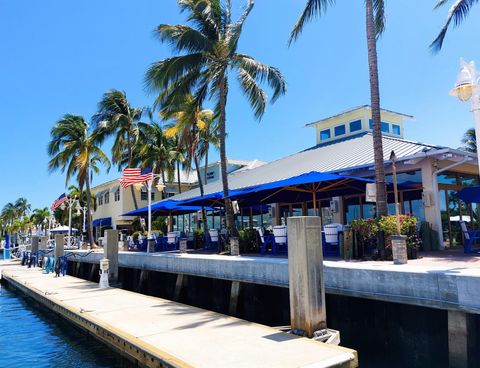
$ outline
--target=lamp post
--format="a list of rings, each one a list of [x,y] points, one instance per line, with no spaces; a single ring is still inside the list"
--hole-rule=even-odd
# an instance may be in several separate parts
[[[74,205],[79,201],[77,201],[77,197],[75,194],[74,198],[68,198],[68,200],[59,207],[63,210],[67,207],[69,208],[69,216],[68,235],[68,242],[70,246],[71,244],[71,232],[72,226],[71,228],[72,216],[72,209]],[[67,203],[67,204],[65,207],[65,203]]]
[[[83,214],[83,221],[82,232],[85,233],[86,231],[86,213],[88,209],[86,206],[84,206],[82,207],[78,201],[76,207],[77,213],[76,211],[77,216],[81,216],[79,215]]]
[[[151,224],[152,220],[151,211],[151,196],[154,179],[161,176],[157,174],[153,174],[151,179],[145,182],[141,183],[134,184],[135,189],[140,190],[145,186],[147,188],[148,206],[148,213],[147,236],[147,253],[150,253],[150,243],[153,239],[152,237]],[[163,191],[166,185],[162,182],[157,184],[156,187],[159,192]]]
[[[474,60],[468,63],[462,58],[460,60],[460,70],[458,74],[454,89],[450,90],[450,95],[457,97],[460,101],[465,102],[471,99],[471,110],[474,114],[475,124],[476,144],[480,137],[480,96],[479,92],[480,88],[479,83],[479,74],[476,69]],[[478,164],[480,165],[480,150],[477,149]]]

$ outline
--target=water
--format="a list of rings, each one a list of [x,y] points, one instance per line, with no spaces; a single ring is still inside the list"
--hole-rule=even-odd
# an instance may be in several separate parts
[[[0,367],[19,368],[87,368],[100,367],[104,368],[117,367],[130,368],[131,364],[90,336],[80,330],[75,328],[69,323],[54,313],[43,308],[37,303],[9,287],[2,285],[0,289]]]

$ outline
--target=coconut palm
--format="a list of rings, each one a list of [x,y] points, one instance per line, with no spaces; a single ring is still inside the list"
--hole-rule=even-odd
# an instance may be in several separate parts
[[[32,214],[30,218],[33,224],[40,225],[45,232],[46,229],[46,220],[48,221],[49,216],[50,218],[50,210],[47,206],[43,208],[38,208],[34,209]]]
[[[93,173],[99,173],[99,163],[106,167],[107,171],[110,169],[110,161],[103,151],[101,150],[99,140],[95,133],[89,132],[89,125],[82,116],[66,114],[55,124],[51,131],[51,140],[48,146],[48,153],[51,158],[49,162],[48,167],[50,172],[61,170],[62,173],[66,172],[66,186],[75,174],[81,192],[85,184],[87,196],[87,203],[88,233],[90,244],[94,247],[93,231],[91,213],[91,182]]]
[[[453,20],[453,26],[455,27],[461,24],[468,15],[472,7],[478,3],[478,0],[457,0],[453,1],[447,0],[438,0],[435,9],[441,8],[451,2],[454,4],[449,9],[445,23],[437,36],[430,46],[430,47],[435,53],[441,50],[447,32]]]
[[[174,141],[166,136],[164,131],[158,122],[154,122],[150,124],[144,123],[139,123],[140,137],[133,147],[134,154],[132,160],[132,165],[147,168],[152,168],[153,173],[161,176],[163,183],[174,180],[175,166],[174,162],[175,152],[175,146]]]
[[[461,140],[463,144],[462,149],[463,149],[469,152],[475,153],[477,152],[476,133],[474,128],[469,128],[465,133]]]
[[[31,205],[29,204],[27,199],[22,197],[23,198],[18,198],[14,204],[17,216],[18,217],[23,217],[27,215],[30,211],[31,209]]]
[[[147,108],[135,108],[131,106],[124,91],[114,90],[110,90],[104,94],[101,100],[98,104],[98,112],[93,116],[92,120],[95,126],[95,134],[101,143],[108,137],[115,136],[111,152],[113,164],[117,165],[119,172],[125,167],[132,167],[133,153],[133,147],[140,135],[139,124]],[[135,208],[138,208],[133,186],[130,189]]]
[[[7,225],[8,225],[12,224],[15,219],[16,217],[17,219],[17,210],[14,204],[15,203],[9,202],[3,207],[1,215],[2,217],[5,221]]]
[[[187,13],[187,20],[191,25],[175,25],[161,24],[155,31],[160,41],[170,44],[178,55],[158,61],[151,65],[146,74],[146,84],[153,91],[161,93],[156,102],[164,107],[183,99],[188,93],[192,94],[197,105],[202,106],[204,101],[210,98],[214,103],[218,116],[222,183],[225,200],[226,224],[229,231],[236,233],[231,202],[228,198],[227,158],[225,141],[226,133],[226,110],[230,75],[235,72],[243,93],[248,99],[256,117],[261,118],[265,111],[267,103],[267,95],[260,87],[259,83],[265,82],[273,89],[272,102],[285,92],[285,80],[278,69],[261,63],[250,56],[237,52],[237,47],[245,21],[253,8],[254,0],[248,0],[247,4],[237,21],[231,20],[231,1],[211,0],[178,0],[181,11]]]
[[[381,126],[380,101],[378,70],[376,42],[377,38],[383,33],[385,27],[384,6],[384,0],[365,0],[368,58],[370,81],[370,91],[372,118],[372,125],[376,187],[376,200],[377,216],[380,217],[388,214],[385,174],[384,166],[382,137]],[[308,0],[304,11],[292,30],[290,38],[290,43],[297,39],[301,33],[305,24],[317,16],[321,16],[327,11],[328,7],[335,5],[335,0]]]

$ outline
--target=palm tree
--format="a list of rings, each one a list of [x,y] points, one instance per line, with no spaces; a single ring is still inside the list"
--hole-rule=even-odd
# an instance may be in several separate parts
[[[11,225],[17,216],[17,210],[14,204],[10,202],[3,207],[1,217],[5,220],[7,225]]]
[[[50,210],[47,206],[43,208],[38,208],[34,209],[31,218],[32,223],[37,224],[35,225],[40,225],[45,232],[46,229],[46,221],[44,222],[45,218],[47,221],[50,216]]]
[[[469,152],[475,153],[477,152],[476,133],[474,128],[469,128],[465,133],[461,140],[463,144],[461,148]]]
[[[174,166],[175,148],[174,141],[166,136],[164,131],[160,125],[156,122],[150,124],[144,123],[139,123],[140,137],[133,147],[134,154],[132,160],[133,165],[145,168],[152,168],[153,174],[160,174],[163,183],[174,180],[175,164]]]
[[[17,216],[18,217],[22,217],[26,216],[31,209],[31,206],[26,198],[21,197],[16,200],[15,204],[14,204]]]
[[[384,0],[365,0],[366,16],[366,28],[367,38],[368,58],[370,81],[370,91],[372,118],[372,125],[374,156],[374,160],[376,183],[376,200],[377,216],[380,217],[388,214],[385,174],[384,166],[381,124],[380,101],[376,39],[383,33],[385,27],[384,8]],[[335,4],[335,0],[308,0],[304,11],[292,30],[289,42],[291,43],[298,38],[302,31],[305,24],[317,16],[321,16],[330,6]]]
[[[109,136],[115,136],[114,143],[112,147],[112,162],[118,166],[120,172],[125,166],[132,167],[133,155],[133,147],[139,136],[139,124],[143,115],[146,111],[146,108],[135,108],[130,105],[125,92],[113,89],[105,93],[98,105],[98,112],[93,116],[92,120],[95,125],[95,133],[101,143]],[[133,187],[131,186],[131,193],[135,208],[136,210],[138,206]]]
[[[146,76],[146,84],[153,91],[161,93],[157,101],[163,107],[184,99],[185,95],[191,93],[197,105],[202,106],[204,101],[209,98],[213,100],[218,117],[222,182],[226,213],[226,225],[231,234],[236,234],[232,205],[228,197],[227,161],[225,140],[226,134],[226,109],[230,74],[236,72],[242,90],[248,99],[256,117],[261,118],[265,111],[268,97],[258,84],[265,81],[273,90],[272,102],[285,92],[285,80],[278,69],[261,63],[250,56],[236,52],[244,23],[253,8],[254,0],[249,0],[240,17],[234,22],[231,18],[231,1],[211,0],[178,0],[181,11],[187,13],[187,18],[191,26],[161,24],[155,31],[160,40],[173,46],[174,51],[179,55],[156,62],[149,67]]]
[[[76,175],[81,193],[85,184],[86,189],[87,201],[88,232],[90,244],[95,247],[94,240],[91,213],[91,182],[93,173],[99,173],[99,163],[105,166],[108,172],[110,168],[110,161],[103,151],[101,150],[99,140],[95,133],[90,133],[88,124],[82,116],[66,114],[55,124],[51,131],[51,140],[48,146],[48,153],[51,158],[48,165],[49,171],[52,172],[60,169],[62,173],[66,171],[66,186],[74,174]]]
[[[463,20],[467,17],[471,9],[479,0],[455,0],[455,1],[449,10],[446,21],[444,25],[435,39],[431,44],[430,47],[434,52],[440,51],[443,45],[444,39],[449,28],[452,22],[455,27],[461,24]],[[434,9],[437,9],[449,3],[449,0],[438,0],[438,1]]]
[[[218,149],[219,145],[218,128],[218,124],[216,124],[217,121],[213,117],[210,119],[205,119],[205,126],[199,132],[198,153],[199,159],[204,158],[204,168],[205,166],[204,175],[204,185],[208,184],[208,173],[209,155],[210,145]]]

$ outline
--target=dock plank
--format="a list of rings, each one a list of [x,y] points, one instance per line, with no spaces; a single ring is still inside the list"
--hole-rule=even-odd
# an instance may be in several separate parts
[[[114,288],[99,289],[97,284],[69,276],[56,278],[51,275],[42,274],[39,270],[18,266],[2,267],[1,271],[4,279],[53,309],[65,310],[64,315],[80,325],[85,324],[90,332],[98,331],[99,338],[117,348],[126,342],[135,348],[124,349],[124,353],[139,360],[144,366],[201,367],[280,367],[356,367],[358,363],[356,352],[346,348],[329,345],[286,334],[272,328],[225,315],[162,299]]]

